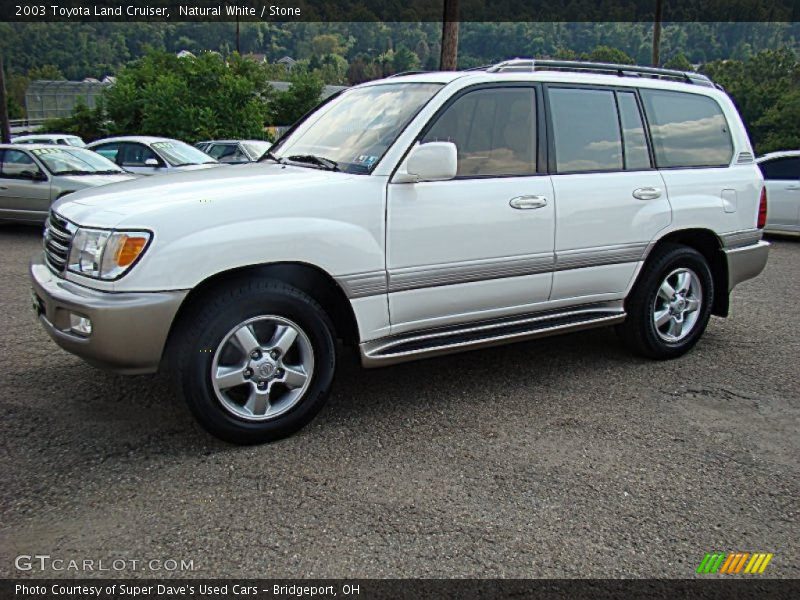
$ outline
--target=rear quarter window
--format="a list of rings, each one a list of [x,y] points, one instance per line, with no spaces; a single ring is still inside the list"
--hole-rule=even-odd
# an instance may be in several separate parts
[[[733,155],[733,146],[728,123],[718,103],[712,98],[703,95],[681,92],[642,89],[641,93],[650,129],[657,166],[661,168],[700,167],[720,167],[729,165]]]

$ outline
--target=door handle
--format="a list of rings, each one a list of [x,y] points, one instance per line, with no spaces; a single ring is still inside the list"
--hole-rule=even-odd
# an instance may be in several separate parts
[[[640,200],[651,200],[656,199],[661,197],[661,189],[653,187],[643,187],[635,189],[632,193],[633,197]]]
[[[524,210],[527,209],[535,209],[545,207],[548,202],[546,197],[535,195],[528,195],[524,196],[519,196],[511,199],[509,204],[512,208]]]
[[[785,189],[791,191],[796,191],[800,190],[800,185],[790,185],[785,188]]]
[[[5,186],[0,186],[0,190],[6,190],[9,189]]]

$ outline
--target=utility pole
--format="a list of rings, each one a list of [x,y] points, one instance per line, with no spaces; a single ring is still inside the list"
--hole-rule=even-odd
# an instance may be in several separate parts
[[[456,70],[457,66],[458,35],[459,31],[459,0],[444,0],[442,30],[442,37],[440,61],[440,70],[447,71],[451,71]]]
[[[237,13],[236,20],[236,50],[239,55],[241,55],[240,40],[240,23],[238,14]]]
[[[10,130],[10,124],[9,120],[7,95],[5,81],[5,72],[3,58],[2,54],[0,54],[0,136],[2,143],[10,143],[11,139]]]
[[[655,0],[655,15],[653,33],[652,60],[652,67],[658,67],[660,63],[660,40],[661,36],[662,14],[663,11],[662,0]]]

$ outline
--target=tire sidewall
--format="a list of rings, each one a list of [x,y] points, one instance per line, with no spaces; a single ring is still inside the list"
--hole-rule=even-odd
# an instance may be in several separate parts
[[[183,345],[186,353],[181,371],[181,388],[193,414],[211,433],[225,440],[237,443],[256,443],[278,439],[292,434],[309,422],[321,409],[333,380],[335,369],[336,353],[330,323],[322,309],[301,292],[285,286],[268,287],[257,288],[219,303],[224,308],[207,316],[201,330]],[[214,355],[223,339],[235,326],[251,318],[266,315],[282,316],[298,325],[308,337],[314,353],[314,369],[309,387],[299,402],[285,413],[269,421],[248,421],[238,417],[226,410],[218,399],[212,383],[211,370]]]
[[[715,293],[712,276],[709,265],[703,256],[695,250],[685,247],[677,247],[665,253],[648,273],[640,288],[641,297],[638,318],[643,320],[641,330],[646,338],[646,342],[660,357],[669,358],[680,356],[693,347],[702,335],[709,321]],[[662,339],[658,333],[653,318],[656,297],[662,283],[670,273],[679,268],[690,268],[697,276],[702,287],[702,302],[699,316],[690,334],[678,341],[672,342]]]

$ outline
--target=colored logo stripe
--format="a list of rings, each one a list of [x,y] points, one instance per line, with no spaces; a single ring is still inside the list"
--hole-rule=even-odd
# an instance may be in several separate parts
[[[712,574],[718,572],[722,574],[737,574],[741,573],[754,574],[762,574],[775,554],[769,553],[758,553],[736,552],[734,553],[706,553],[696,571],[699,574]]]

